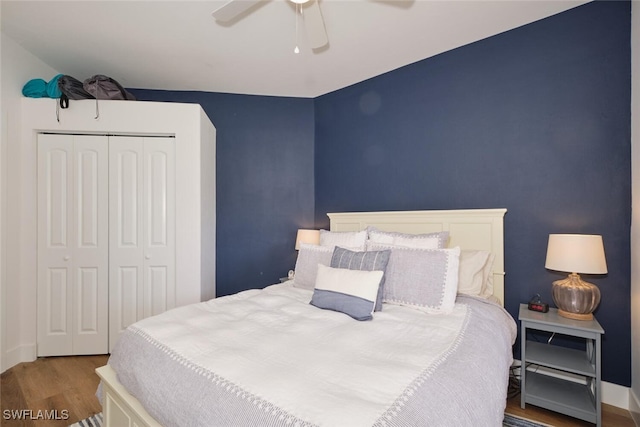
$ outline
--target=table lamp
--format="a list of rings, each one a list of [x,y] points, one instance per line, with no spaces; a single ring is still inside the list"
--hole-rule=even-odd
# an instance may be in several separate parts
[[[600,302],[600,292],[597,286],[582,280],[578,273],[587,274],[607,274],[607,269],[602,236],[598,235],[564,234],[550,234],[549,236],[545,268],[570,273],[566,279],[553,281],[552,293],[554,302],[558,308],[558,314],[564,317],[577,320],[593,320],[593,312]]]
[[[307,229],[298,229],[297,234],[295,245],[295,250],[300,250],[300,244],[303,243],[317,245],[319,245],[320,238],[320,234],[319,230]]]

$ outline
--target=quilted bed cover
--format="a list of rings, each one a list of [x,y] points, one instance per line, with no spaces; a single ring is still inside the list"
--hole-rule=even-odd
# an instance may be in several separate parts
[[[516,335],[515,320],[501,307],[488,301],[458,296],[454,311],[445,315],[426,314],[411,308],[388,304],[369,321],[359,322],[344,314],[317,308],[309,304],[312,292],[294,287],[288,282],[258,290],[250,290],[234,295],[174,309],[130,326],[119,340],[109,360],[120,381],[157,421],[168,426],[501,426],[505,407],[509,368],[512,362],[512,348]]]

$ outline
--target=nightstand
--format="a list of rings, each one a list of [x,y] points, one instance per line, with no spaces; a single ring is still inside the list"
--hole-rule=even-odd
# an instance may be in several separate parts
[[[520,304],[519,319],[521,323],[521,409],[527,403],[561,413],[593,423],[601,427],[601,337],[604,331],[596,319],[585,321],[569,319],[558,315],[556,308],[550,308],[547,314],[528,310],[526,304]],[[570,349],[544,342],[527,339],[527,330],[544,331],[562,335],[585,339],[585,350]],[[539,368],[553,375],[548,375],[537,371]],[[570,377],[579,380],[573,382]]]

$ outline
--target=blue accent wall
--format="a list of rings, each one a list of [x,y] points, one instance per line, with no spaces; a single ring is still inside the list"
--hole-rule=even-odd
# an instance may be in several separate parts
[[[212,93],[141,90],[130,89],[139,100],[199,103],[212,121],[217,131],[217,157],[216,161],[217,193],[217,256],[209,262],[216,262],[217,296],[229,295],[251,288],[261,288],[279,281],[295,263],[296,254],[294,247],[297,228],[312,228],[314,224],[314,125],[313,100],[309,99]]]
[[[603,299],[595,314],[603,327],[603,380],[629,387],[631,378],[630,288],[631,161],[630,112],[631,94],[630,1],[592,2],[511,31],[430,58],[312,100],[196,92],[131,90],[141,100],[200,103],[217,128],[217,283],[219,296],[274,283],[295,264],[294,237],[297,227],[328,227],[327,212],[346,211],[482,208],[505,207],[506,308],[516,318],[519,305],[538,293],[551,304],[551,282],[565,276],[544,269],[548,233],[591,233],[603,235],[609,274],[586,278],[600,287]]]
[[[601,288],[602,300],[595,314],[605,330],[603,341],[603,380],[626,386],[630,386],[630,225],[631,221],[630,56],[630,2],[593,2],[511,31],[433,57],[315,99],[315,205],[317,226],[328,226],[327,212],[353,211],[482,208],[508,208],[505,220],[506,308],[517,319],[518,306],[538,293],[552,305],[551,282],[567,275],[547,271],[544,267],[549,233],[590,233],[603,235],[609,274],[587,278]]]

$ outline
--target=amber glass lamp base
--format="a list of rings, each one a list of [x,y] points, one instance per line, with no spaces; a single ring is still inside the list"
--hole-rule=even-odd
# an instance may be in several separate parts
[[[592,313],[584,314],[573,313],[565,311],[561,309],[558,309],[558,315],[568,318],[576,320],[592,320],[594,317]]]
[[[555,305],[558,307],[558,315],[575,320],[593,320],[592,312],[596,309],[600,301],[600,292],[596,285],[582,281],[579,275],[575,273],[571,273],[566,279],[560,280],[553,282],[552,294]]]

